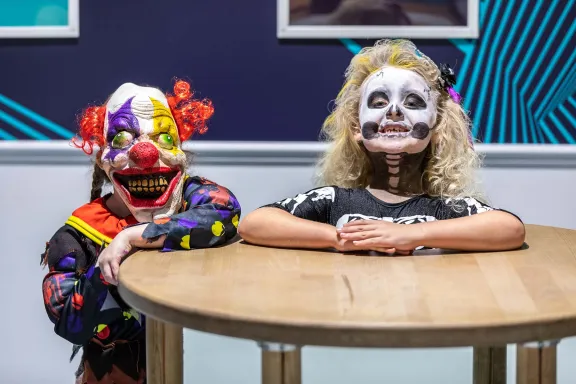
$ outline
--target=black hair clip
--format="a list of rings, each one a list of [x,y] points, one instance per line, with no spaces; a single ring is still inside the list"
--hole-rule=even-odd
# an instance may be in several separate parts
[[[454,72],[451,67],[447,64],[440,64],[440,78],[438,79],[440,87],[445,90],[454,101],[459,104],[461,101],[462,97],[457,93],[453,87],[456,83],[456,78]]]
[[[451,67],[447,64],[440,64],[440,77],[438,80],[440,87],[445,90],[452,99],[452,100],[458,104],[460,104],[462,97],[453,87],[456,83],[456,78],[454,72]],[[468,142],[471,148],[474,148],[474,144],[472,136],[472,132],[468,131]]]
[[[452,86],[456,84],[456,78],[454,72],[451,67],[447,64],[441,64],[440,67],[441,77],[440,81],[443,83],[443,87],[450,86]]]

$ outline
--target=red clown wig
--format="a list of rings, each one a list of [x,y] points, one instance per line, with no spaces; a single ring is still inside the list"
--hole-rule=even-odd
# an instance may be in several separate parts
[[[166,94],[170,109],[178,127],[179,137],[180,141],[183,142],[188,139],[195,133],[204,134],[207,130],[206,122],[214,114],[214,108],[211,101],[207,99],[199,100],[193,98],[194,95],[189,83],[183,80],[177,80],[174,85],[173,89],[174,95]],[[85,109],[79,119],[79,138],[72,139],[73,145],[83,150],[86,154],[91,155],[95,145],[101,148],[105,145],[104,130],[104,125],[106,114],[106,105],[89,107]]]

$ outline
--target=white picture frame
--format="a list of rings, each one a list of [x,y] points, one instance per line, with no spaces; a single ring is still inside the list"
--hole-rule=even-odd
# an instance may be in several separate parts
[[[80,25],[79,4],[80,0],[68,0],[68,25],[62,26],[0,26],[0,38],[73,38],[78,38],[80,34]]]
[[[277,0],[277,38],[282,39],[340,39],[367,38],[371,39],[390,38],[423,39],[456,39],[460,38],[475,39],[479,37],[479,0],[467,0],[467,25],[463,26],[448,25],[430,26],[394,25],[372,26],[328,25],[290,25],[290,9],[291,3],[299,0]]]

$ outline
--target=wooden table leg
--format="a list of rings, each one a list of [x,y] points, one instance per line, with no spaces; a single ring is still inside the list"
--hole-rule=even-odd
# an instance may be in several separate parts
[[[259,343],[262,350],[262,384],[301,384],[301,348],[296,346],[282,344],[266,343]]]
[[[506,346],[501,347],[474,347],[473,384],[506,384],[506,367],[507,363]]]
[[[182,327],[166,323],[146,317],[146,346],[147,384],[183,384],[183,331]]]
[[[542,342],[522,344],[517,346],[517,384],[557,384],[556,369],[557,365],[556,356],[557,341],[550,341],[548,342]]]

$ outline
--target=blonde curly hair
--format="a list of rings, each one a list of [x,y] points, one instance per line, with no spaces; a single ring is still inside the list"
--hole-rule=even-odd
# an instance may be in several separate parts
[[[365,79],[383,66],[390,66],[410,70],[422,76],[430,87],[437,100],[438,118],[432,133],[431,142],[422,181],[424,192],[429,195],[449,199],[472,197],[485,201],[476,181],[476,172],[481,162],[479,156],[469,144],[468,137],[471,123],[463,108],[451,99],[448,95],[438,84],[440,70],[432,60],[420,52],[411,41],[401,40],[380,40],[374,46],[362,49],[352,60],[345,73],[345,84],[335,100],[335,107],[324,123],[322,129],[322,137],[331,144],[318,163],[318,181],[322,184],[350,188],[367,187],[371,183],[372,167],[364,148],[354,138],[354,134],[360,132],[359,119],[359,106],[361,95],[361,87]]]

